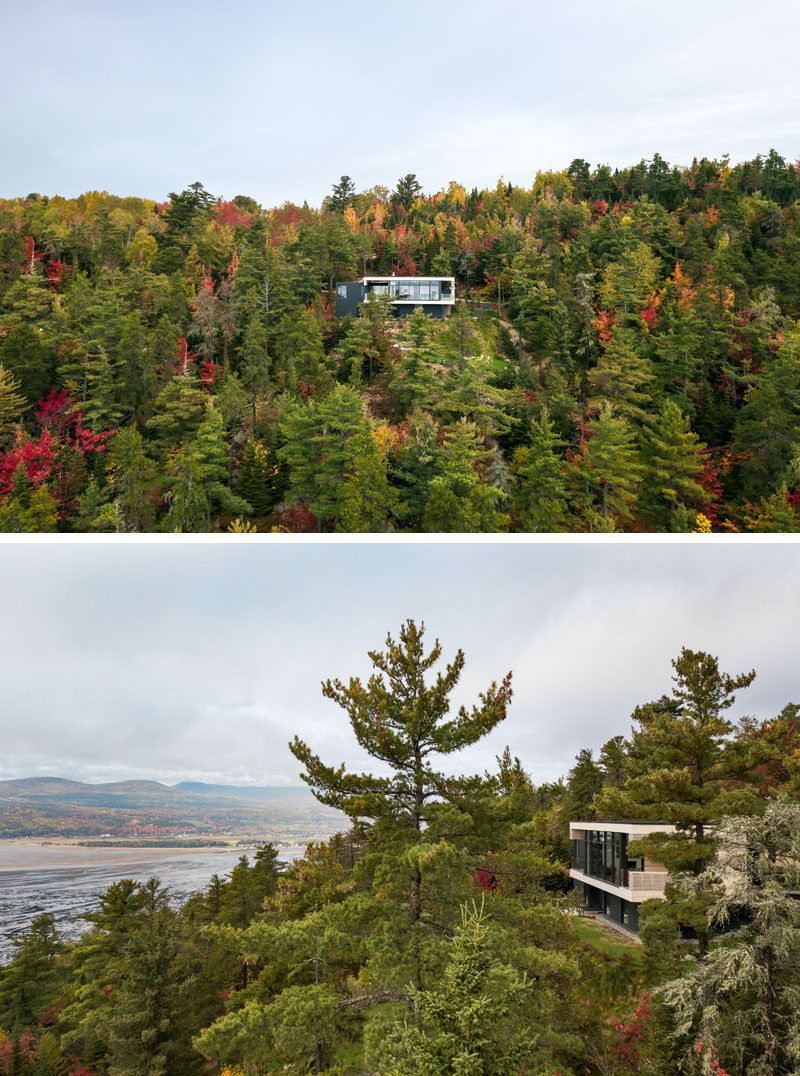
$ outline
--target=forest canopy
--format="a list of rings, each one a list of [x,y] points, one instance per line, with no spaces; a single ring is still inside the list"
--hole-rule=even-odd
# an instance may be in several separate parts
[[[93,191],[73,199],[35,194],[0,201],[0,530],[106,532],[179,531],[797,531],[800,517],[800,169],[773,151],[749,161],[695,160],[690,167],[671,166],[658,155],[620,171],[577,159],[561,172],[538,173],[530,189],[499,180],[495,188],[469,191],[457,182],[427,195],[413,174],[360,193],[351,177],[343,175],[319,209],[288,203],[268,210],[243,194],[225,202],[196,182],[160,202]],[[457,304],[450,319],[395,318],[386,303],[368,302],[358,318],[334,316],[336,281],[391,274],[456,276]]]
[[[727,674],[709,653],[683,649],[673,662],[672,692],[635,708],[630,734],[613,736],[598,753],[582,748],[565,780],[537,785],[508,747],[486,773],[453,775],[454,756],[508,719],[511,675],[489,685],[474,703],[451,713],[450,702],[465,663],[461,651],[445,662],[440,642],[426,639],[424,625],[408,621],[370,656],[373,675],[323,683],[323,694],[341,708],[376,773],[355,773],[327,764],[296,738],[291,746],[315,795],[349,814],[351,826],[282,869],[276,849],[267,843],[176,909],[158,880],[114,882],[85,917],[86,931],[78,942],[65,942],[48,915],[39,915],[16,941],[14,961],[0,969],[0,1073],[4,1076],[268,1076],[314,1072],[340,1076],[632,1076],[791,1076],[800,1064],[800,806],[800,708],[793,703],[763,721],[732,714],[755,673]],[[581,916],[570,878],[570,821],[614,817],[667,821],[673,828],[630,844],[634,855],[657,856],[670,873],[664,897],[641,904],[641,945]]]

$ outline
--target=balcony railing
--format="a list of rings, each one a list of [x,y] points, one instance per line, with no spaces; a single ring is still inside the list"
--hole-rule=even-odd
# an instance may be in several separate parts
[[[665,886],[669,876],[667,872],[639,871],[629,871],[629,884],[632,892],[653,892],[663,894]]]

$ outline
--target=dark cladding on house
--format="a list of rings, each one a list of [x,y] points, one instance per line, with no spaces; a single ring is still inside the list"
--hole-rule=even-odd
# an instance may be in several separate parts
[[[665,886],[669,876],[663,865],[641,857],[631,857],[628,853],[628,843],[655,832],[674,833],[675,826],[662,823],[586,821],[571,821],[572,861],[570,875],[588,910],[597,911],[613,924],[638,934],[640,904],[647,899],[664,897]]]
[[[373,296],[387,295],[397,317],[403,317],[420,308],[425,314],[437,317],[448,317],[455,303],[455,277],[421,277],[369,276],[353,282],[337,283],[336,316],[357,316],[359,305]]]

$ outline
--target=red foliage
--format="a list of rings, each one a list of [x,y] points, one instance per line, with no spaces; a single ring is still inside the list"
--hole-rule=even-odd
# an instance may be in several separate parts
[[[317,517],[303,504],[297,503],[284,510],[281,514],[281,522],[286,531],[290,533],[311,533],[317,531]]]
[[[179,338],[177,342],[178,346],[176,369],[176,373],[180,375],[185,375],[188,373],[189,365],[193,362],[197,361],[198,355],[188,348],[187,342],[185,338]]]
[[[27,1028],[19,1037],[17,1041],[19,1049],[19,1058],[26,1067],[35,1061],[35,1036],[31,1030]],[[0,1070],[4,1073],[11,1073],[14,1061],[14,1049],[11,1038],[0,1045]]]
[[[651,303],[652,304],[640,312],[641,319],[648,329],[652,329],[655,325],[657,320],[657,310],[655,305]]]
[[[698,479],[700,485],[710,497],[710,502],[703,512],[712,524],[718,519],[719,505],[722,495],[722,483],[720,475],[723,468],[723,462],[716,459],[721,450],[705,447],[700,450],[704,466],[704,470]]]
[[[55,446],[49,430],[45,429],[41,434],[38,442],[31,440],[24,441],[20,430],[14,448],[0,457],[0,500],[9,494],[13,483],[13,476],[21,463],[29,480],[37,489],[49,480],[55,455]]]
[[[200,383],[206,391],[211,391],[215,381],[217,369],[215,362],[212,360],[205,360],[200,367]]]
[[[722,1067],[717,1055],[716,1050],[713,1045],[708,1048],[706,1057],[707,1065],[704,1076],[730,1076]],[[697,1040],[694,1048],[699,1057],[704,1052],[704,1046],[702,1037]]]
[[[234,228],[239,227],[249,227],[252,222],[252,214],[239,208],[232,202],[227,202],[220,200],[217,204],[216,223]]]
[[[473,879],[484,891],[495,891],[498,887],[498,883],[493,873],[486,868],[479,868],[472,872]]]
[[[14,447],[5,454],[0,454],[0,503],[8,496],[13,486],[15,472],[21,464],[28,479],[36,490],[47,484],[59,505],[61,514],[74,507],[76,494],[80,486],[81,460],[89,452],[106,452],[108,439],[114,434],[114,430],[95,432],[83,427],[80,409],[75,408],[67,392],[52,390],[48,397],[40,403],[35,416],[41,428],[38,440],[31,438],[25,439],[20,430]]]
[[[62,282],[63,274],[63,265],[61,259],[53,259],[47,267],[47,278],[49,283],[57,284]]]
[[[39,402],[36,419],[42,429],[47,429],[57,437],[63,437],[76,421],[80,413],[74,406],[69,393],[65,390],[58,392],[53,388],[47,397]]]
[[[593,211],[598,215],[605,215],[608,210],[608,203],[601,199],[595,199],[592,204]]]
[[[299,381],[298,386],[303,403],[307,403],[310,396],[313,395],[315,385],[312,383],[307,383],[303,381]]]
[[[613,311],[600,310],[596,318],[591,323],[593,329],[597,330],[600,341],[607,344],[611,339],[613,335],[613,329],[615,322],[615,316]]]
[[[616,1021],[612,1024],[618,1034],[617,1053],[621,1063],[624,1067],[639,1071],[641,1062],[639,1047],[639,1041],[645,1030],[646,1022],[651,1013],[649,1003],[651,996],[651,992],[645,992],[630,1022],[626,1023]]]

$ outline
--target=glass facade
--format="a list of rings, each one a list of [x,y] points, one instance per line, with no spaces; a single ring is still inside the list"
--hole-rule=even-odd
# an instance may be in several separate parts
[[[374,283],[369,285],[371,292],[377,295],[389,295],[392,300],[426,303],[431,302],[438,302],[451,296],[450,283],[438,280],[424,279],[398,279],[383,283]]]
[[[628,869],[641,869],[637,860],[629,860],[627,854],[628,838],[627,834],[601,830],[586,830],[582,837],[573,841],[572,867],[587,875],[618,886],[628,886]]]

